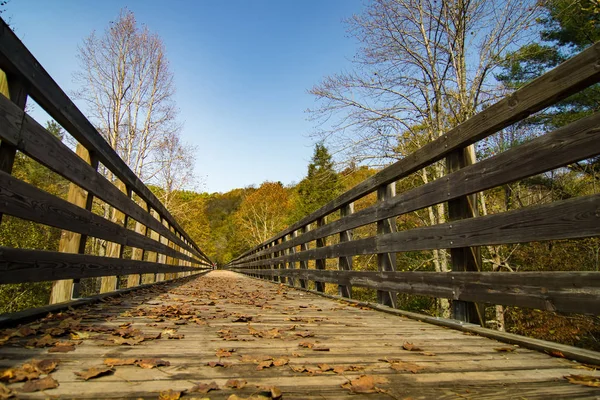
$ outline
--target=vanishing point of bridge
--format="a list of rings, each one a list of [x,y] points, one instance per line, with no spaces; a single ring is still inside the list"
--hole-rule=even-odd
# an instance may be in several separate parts
[[[6,81],[0,101],[0,213],[63,230],[58,252],[0,247],[0,284],[54,281],[52,305],[0,317],[0,398],[184,398],[241,399],[380,398],[402,399],[527,398],[598,398],[600,353],[482,328],[482,304],[497,304],[568,313],[600,315],[600,272],[481,272],[480,246],[593,237],[600,235],[600,195],[596,194],[485,216],[478,215],[474,194],[600,155],[597,113],[477,163],[469,146],[600,81],[600,44],[593,46],[400,161],[383,170],[264,243],[231,261],[223,270],[212,270],[212,263],[151,192],[123,162],[3,21],[0,27],[0,66]],[[67,200],[59,198],[11,175],[17,150],[72,182]],[[452,272],[397,272],[396,253],[447,248],[451,256]],[[442,319],[397,310],[398,292],[451,300],[453,319]],[[396,217],[442,203],[447,204],[449,223],[398,232]],[[30,97],[79,142],[75,151],[68,148],[23,111]],[[395,193],[395,182],[442,160],[449,171],[446,177],[403,193]],[[102,277],[102,294],[89,298],[77,298],[80,279]],[[353,256],[372,255],[377,258],[378,271],[354,271]],[[106,256],[85,254],[88,237],[109,241]],[[353,287],[377,291],[377,304],[352,301]],[[110,220],[92,212],[94,198],[115,208]],[[376,235],[354,239],[353,230],[369,224],[376,225]],[[355,211],[354,202],[376,191],[377,203]],[[99,170],[101,164],[115,177],[110,182]],[[324,295],[328,285],[336,290],[339,296]]]

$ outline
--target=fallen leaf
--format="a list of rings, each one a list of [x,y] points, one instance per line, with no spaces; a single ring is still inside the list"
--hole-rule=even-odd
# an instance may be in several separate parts
[[[12,390],[5,386],[4,384],[0,383],[0,400],[4,400],[7,399],[12,398],[15,394]]]
[[[334,369],[328,364],[317,364],[317,366],[322,370],[320,371],[326,372],[331,371]]]
[[[307,348],[313,348],[315,344],[310,342],[301,342],[297,345],[300,347]]]
[[[58,382],[50,376],[47,376],[44,378],[32,381],[29,381],[24,384],[20,390],[21,392],[25,392],[27,393],[40,391],[45,390],[53,389],[59,386]]]
[[[248,322],[252,321],[253,317],[251,316],[246,315],[242,315],[233,319],[232,322]]]
[[[184,339],[185,336],[182,334],[172,334],[174,335],[170,335],[167,337],[168,339],[177,340]]]
[[[569,383],[587,386],[592,387],[600,387],[600,377],[596,376],[580,375],[575,375],[571,374],[564,377],[569,381]]]
[[[269,368],[273,365],[273,361],[271,360],[267,360],[269,361],[263,361],[258,364],[256,368],[257,370],[261,370],[265,368]]]
[[[217,350],[216,355],[218,357],[231,357],[233,352],[235,352],[235,349],[227,349],[221,348]]]
[[[388,382],[386,378],[382,377],[377,377],[369,375],[361,375],[360,377],[349,381],[341,385],[343,389],[344,388],[349,390],[354,393],[373,393],[378,392],[381,390],[374,385]]]
[[[170,390],[165,391],[161,391],[159,394],[159,400],[177,400],[181,398],[181,391],[175,391],[170,389]]]
[[[415,351],[413,352],[419,351],[423,351],[422,349],[409,342],[405,342],[402,347],[403,347],[404,350],[411,351]]]
[[[260,387],[259,389],[262,393],[259,394],[269,399],[281,399],[282,395],[281,391],[278,387],[274,386],[269,386],[271,387]]]
[[[90,337],[90,333],[86,332],[76,331],[72,331],[70,334],[71,338],[75,340],[80,340],[89,339]]]
[[[192,393],[197,393],[206,394],[212,390],[220,390],[220,389],[216,382],[213,381],[208,384],[204,383],[199,383],[195,386],[187,391],[187,392]]]
[[[30,364],[25,364],[20,368],[13,368],[2,371],[0,375],[0,381],[12,383],[33,380],[38,379],[40,375],[40,371]]]
[[[207,365],[214,368],[215,367],[220,367],[227,368],[232,366],[232,363],[222,362],[217,362],[211,361],[213,362],[208,362]]]
[[[500,347],[498,348],[494,348],[495,351],[500,352],[513,352],[517,349],[513,347]]]
[[[295,352],[293,352],[290,354],[294,357],[303,357],[303,355],[299,353]]]
[[[161,366],[170,366],[170,362],[160,359],[154,358],[150,358],[152,359],[143,359],[136,361],[136,365],[137,365],[142,368],[146,369],[150,369]]]
[[[127,359],[111,358],[107,358],[105,359],[104,360],[104,364],[110,366],[117,366],[134,365],[136,364],[138,360],[136,359]]]
[[[301,332],[295,332],[294,335],[304,338],[310,337],[314,337],[314,333],[308,331],[305,331]]]
[[[70,352],[75,350],[75,346],[71,344],[63,343],[58,343],[53,347],[48,350],[49,353],[63,353]]]
[[[395,370],[398,371],[408,371],[412,373],[416,373],[421,370],[425,368],[414,363],[399,361],[393,361],[395,362],[390,362],[390,367]]]
[[[276,359],[273,360],[273,366],[277,366],[276,367],[287,365],[289,363],[289,359],[284,357]]]
[[[245,380],[237,380],[231,379],[226,382],[225,386],[231,388],[237,389],[241,389],[245,387],[247,383],[247,381]]]
[[[120,336],[112,337],[112,338],[115,344],[122,345],[128,345],[133,346],[138,344],[144,341],[144,337],[130,338],[124,338]]]
[[[565,358],[564,354],[562,352],[558,351],[549,351],[548,354],[554,357],[563,358]]]
[[[337,366],[333,368],[333,372],[337,374],[341,374],[345,372],[346,371],[357,371],[362,370],[365,368],[363,366],[359,366],[351,365],[349,366]]]
[[[87,381],[87,380],[95,378],[112,373],[115,370],[111,367],[93,367],[81,372],[74,372],[74,374],[82,378]]]
[[[51,335],[47,334],[41,338],[37,339],[33,339],[28,342],[27,345],[39,348],[55,346],[54,345],[59,341],[51,336]]]
[[[48,374],[55,370],[58,364],[58,360],[47,359],[43,359],[45,360],[31,360],[30,363],[33,367],[41,373],[44,374]]]

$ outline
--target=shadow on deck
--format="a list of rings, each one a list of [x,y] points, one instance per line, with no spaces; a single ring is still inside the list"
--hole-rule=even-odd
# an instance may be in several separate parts
[[[269,398],[281,394],[282,399],[339,398],[391,398],[395,399],[446,398],[598,398],[598,389],[569,383],[564,377],[571,374],[600,375],[600,371],[582,370],[581,364],[484,338],[380,312],[226,271],[215,271],[181,285],[173,281],[160,288],[147,288],[25,325],[19,330],[24,337],[15,336],[0,346],[0,368],[15,368],[31,360],[55,359],[59,366],[50,374],[59,384],[57,388],[31,393],[19,392],[22,382],[7,385],[20,398],[159,398],[161,392],[172,390],[171,397],[163,393],[161,398],[176,398],[180,391],[182,398],[226,399],[233,395],[244,398],[261,393]],[[114,366],[106,375],[84,380],[75,374],[94,367],[107,367],[105,362]],[[219,388],[206,393],[188,391],[199,383],[213,383]],[[245,387],[234,389],[232,379]],[[268,393],[258,388],[276,388]],[[59,341],[64,348],[52,344]]]

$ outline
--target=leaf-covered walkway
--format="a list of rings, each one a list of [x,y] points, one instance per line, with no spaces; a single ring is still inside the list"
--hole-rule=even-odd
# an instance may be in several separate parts
[[[456,399],[499,398],[597,398],[600,389],[570,382],[564,377],[574,375],[600,378],[600,373],[573,362],[490,340],[329,299],[310,293],[224,271],[214,271],[185,283],[172,282],[159,287],[141,289],[131,294],[53,316],[0,334],[0,375],[5,386],[0,388],[0,399],[13,395],[19,398],[206,398],[215,399],[264,398],[302,399],[317,398],[383,398],[398,399],[441,398]]]

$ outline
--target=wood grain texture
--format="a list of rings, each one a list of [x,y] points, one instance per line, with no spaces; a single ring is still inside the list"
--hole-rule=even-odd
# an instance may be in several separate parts
[[[433,272],[386,272],[293,270],[279,272],[300,279],[361,287],[464,301],[473,301],[485,303],[524,307],[552,311],[582,313],[594,315],[600,314],[600,272],[527,272],[511,273],[489,272],[454,272],[441,274]],[[255,272],[259,275],[266,276],[274,272],[267,270]],[[246,272],[240,268],[239,272]]]
[[[334,234],[394,216],[400,215],[450,200],[499,186],[522,179],[585,159],[600,153],[600,112],[592,115],[492,157],[461,169],[438,180],[397,195],[383,203],[379,203],[321,227],[290,241],[289,245],[297,245],[304,241],[310,241],[320,237]]]
[[[158,243],[146,237],[107,220],[91,212],[52,195],[0,171],[0,212],[36,222],[103,239],[124,245],[157,251],[177,258],[197,261],[173,250],[164,244]]]
[[[568,383],[563,376],[573,374],[600,376],[599,371],[577,369],[578,364],[519,347],[506,354],[493,349],[508,346],[496,341],[376,311],[350,303],[335,301],[278,284],[255,280],[225,271],[215,271],[183,284],[174,283],[160,286],[166,290],[146,288],[114,300],[87,306],[69,314],[74,318],[82,317],[80,330],[94,327],[117,328],[125,324],[150,335],[160,333],[164,328],[152,326],[156,319],[150,317],[158,312],[165,321],[157,324],[175,328],[182,339],[170,340],[165,337],[132,346],[102,346],[100,340],[86,339],[71,352],[50,354],[60,363],[52,376],[60,383],[60,387],[36,394],[19,393],[21,398],[157,398],[159,392],[168,389],[183,391],[199,383],[216,382],[220,389],[201,396],[224,400],[232,394],[247,398],[261,386],[276,386],[282,391],[284,399],[360,399],[399,398],[471,399],[486,398],[593,398],[598,389]],[[103,363],[104,358],[157,358],[169,361],[170,365],[149,369],[132,366],[116,366],[112,374],[83,382],[74,373]],[[47,349],[29,349],[13,345],[0,346],[0,368],[19,365],[32,359],[50,358]],[[378,377],[383,381],[375,386],[386,392],[355,394],[341,386],[363,375]],[[170,308],[194,315],[205,323],[182,323],[186,320],[169,312],[160,313]],[[283,360],[287,364],[259,369],[255,360],[263,357]],[[228,379],[246,380],[248,385],[242,389],[232,389],[225,386]],[[420,347],[423,351],[406,351],[402,347],[406,341]],[[330,351],[317,351],[299,346],[304,341]],[[231,367],[209,367],[208,362],[231,362]],[[396,370],[390,367],[394,360],[402,361],[407,368],[415,368],[414,373],[398,364]],[[216,356],[219,349],[233,350],[228,358]],[[272,332],[276,337],[253,335],[249,327],[258,332]],[[240,316],[252,317],[249,323],[232,322]],[[355,367],[338,374],[324,369]],[[227,331],[239,340],[222,340]],[[295,334],[307,332],[312,336],[305,338]],[[314,372],[298,372],[304,367]],[[11,384],[12,389],[23,384]],[[195,397],[191,392],[184,397]]]

